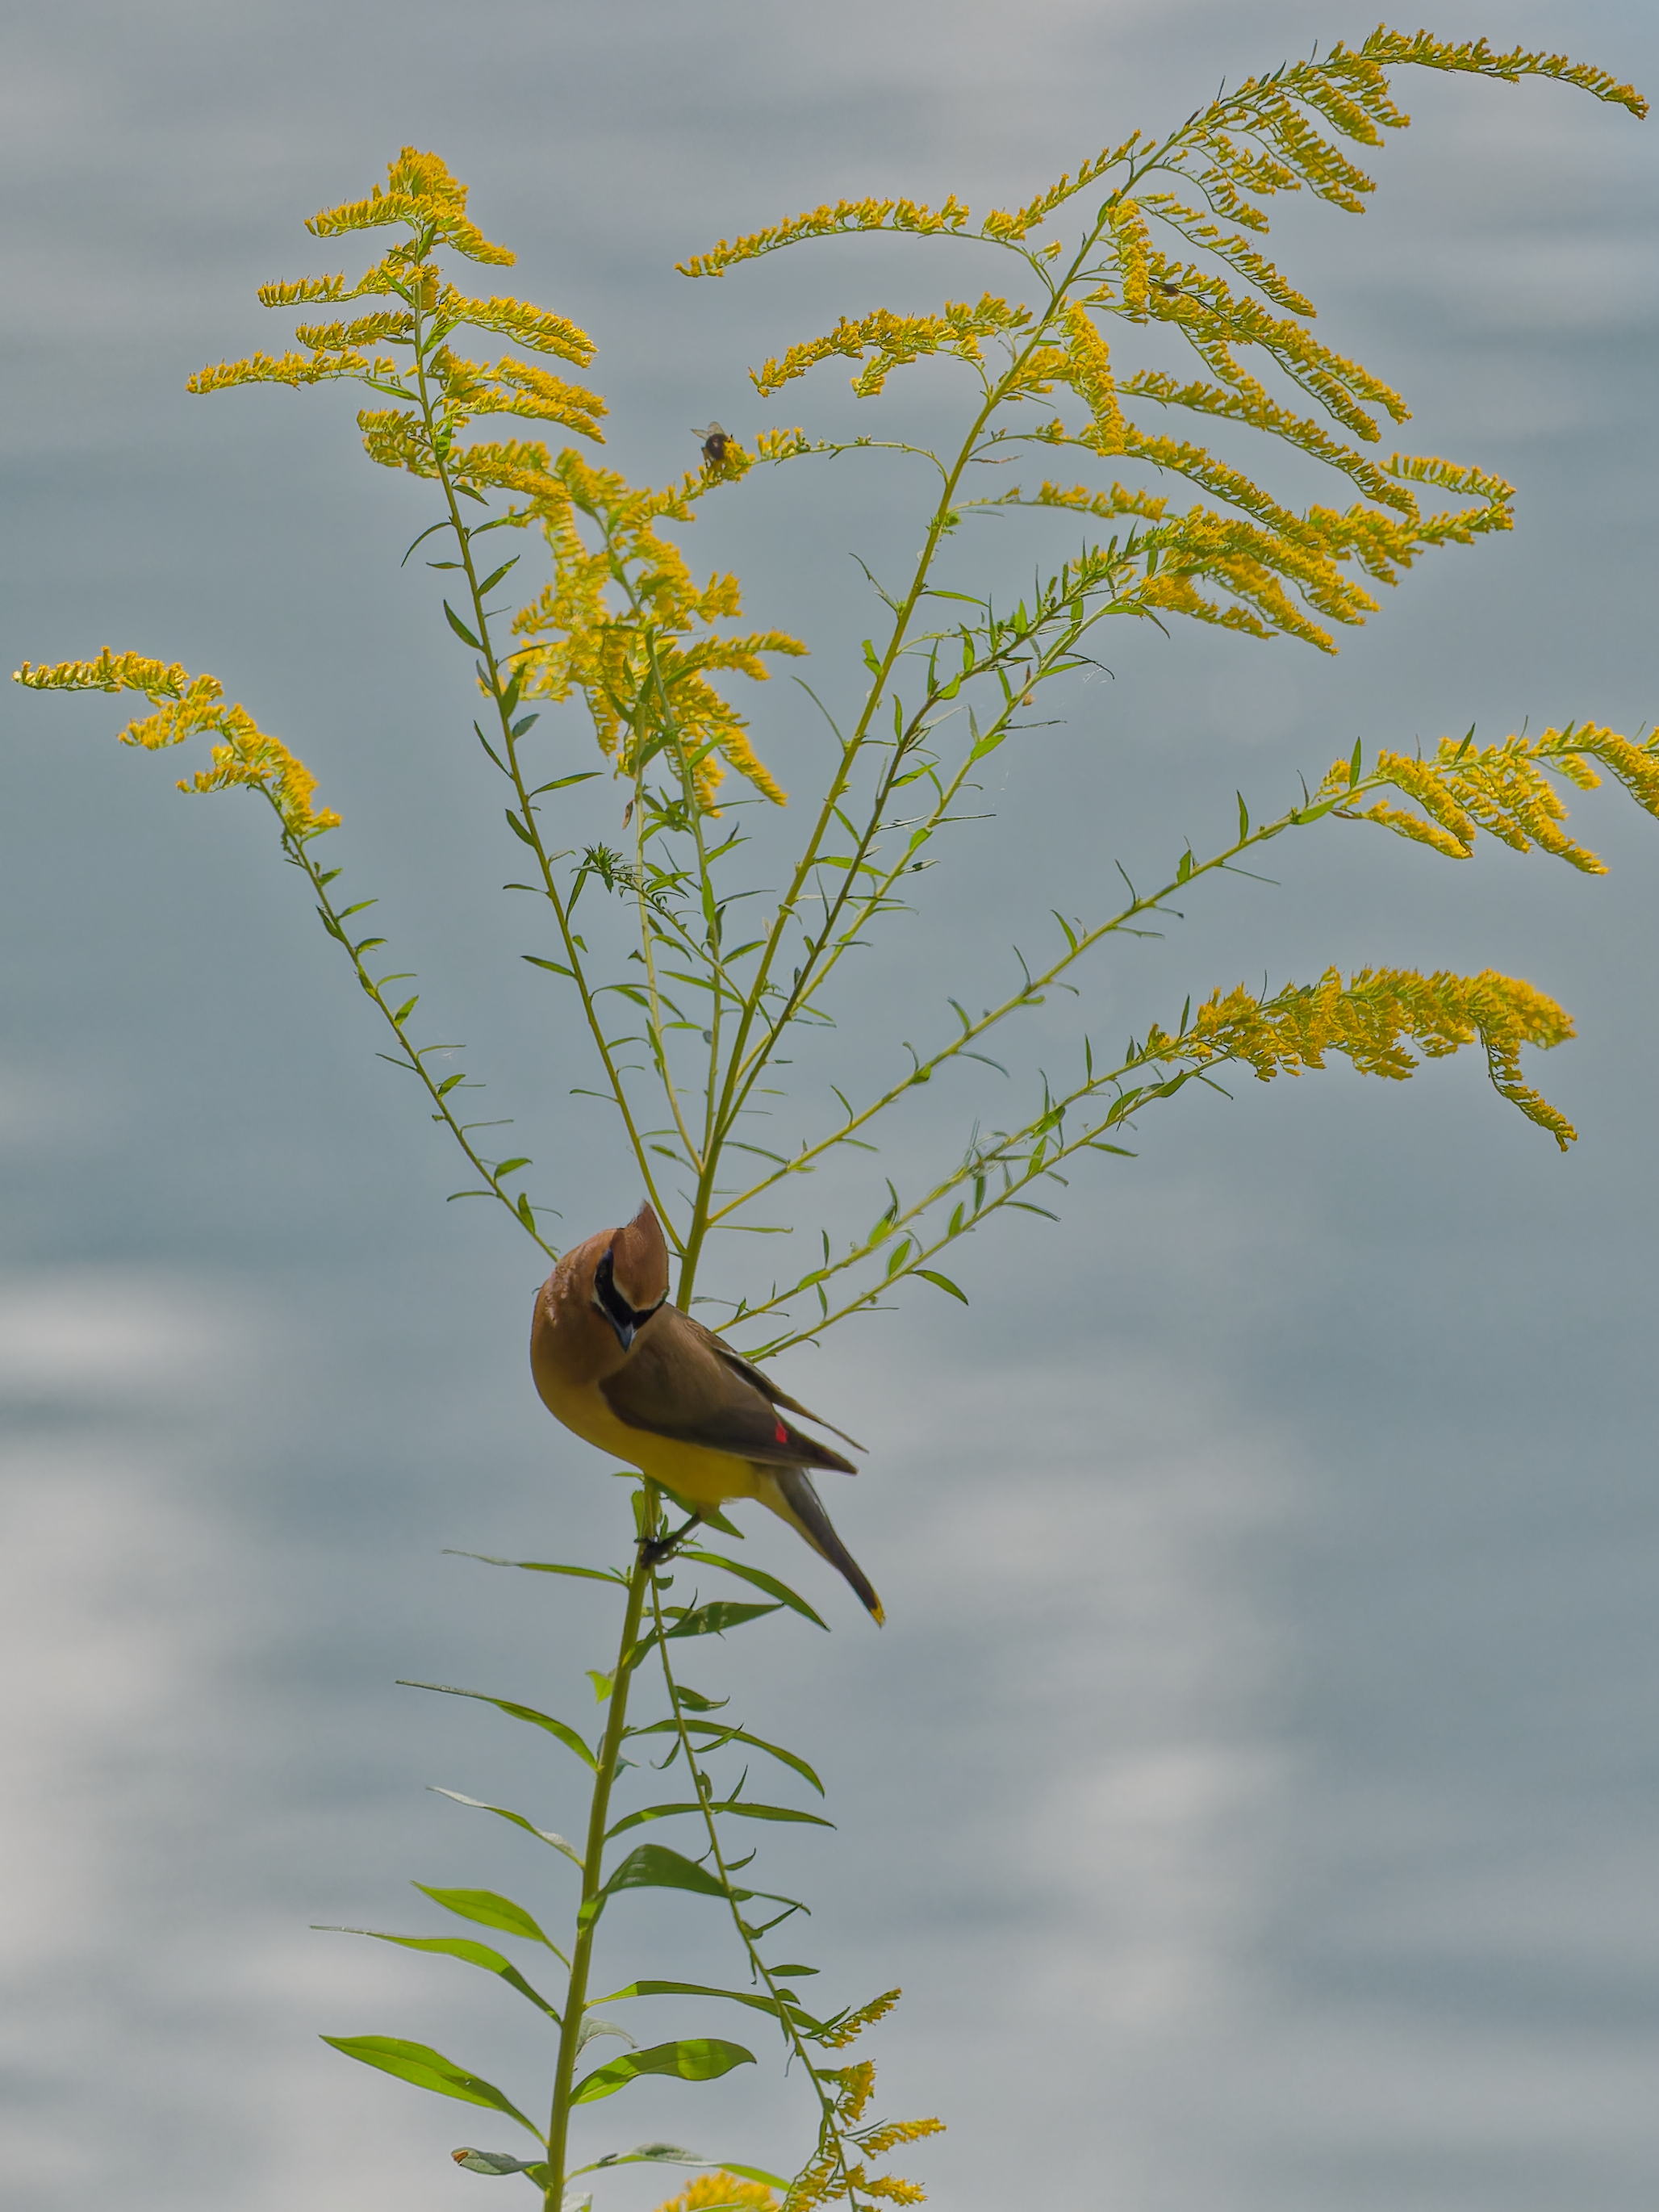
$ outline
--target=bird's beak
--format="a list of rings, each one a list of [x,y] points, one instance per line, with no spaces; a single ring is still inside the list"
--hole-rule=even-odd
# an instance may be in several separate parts
[[[625,1352],[629,1351],[636,1334],[636,1325],[632,1319],[625,1320],[619,1319],[607,1310],[601,1308],[605,1318],[615,1332],[622,1350]]]

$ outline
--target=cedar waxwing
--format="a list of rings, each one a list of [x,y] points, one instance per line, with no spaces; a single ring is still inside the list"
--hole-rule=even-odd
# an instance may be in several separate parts
[[[553,1415],[574,1432],[657,1480],[696,1514],[736,1498],[755,1498],[788,1522],[843,1576],[878,1624],[885,1618],[878,1597],[833,1529],[806,1469],[810,1467],[857,1472],[842,1455],[803,1434],[781,1416],[781,1407],[830,1428],[698,1322],[668,1302],[669,1255],[659,1222],[647,1202],[626,1226],[598,1233],[565,1254],[536,1297],[531,1344],[532,1367],[538,1394]]]

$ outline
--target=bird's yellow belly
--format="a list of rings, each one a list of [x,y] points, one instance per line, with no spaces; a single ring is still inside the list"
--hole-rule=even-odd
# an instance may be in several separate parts
[[[765,1500],[775,1486],[770,1470],[739,1456],[640,1430],[621,1421],[594,1385],[568,1389],[538,1380],[541,1395],[554,1416],[579,1437],[661,1483],[694,1507],[714,1507],[740,1497]]]

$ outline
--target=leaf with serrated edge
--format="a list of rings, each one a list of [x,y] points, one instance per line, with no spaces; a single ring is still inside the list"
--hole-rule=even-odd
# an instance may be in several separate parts
[[[350,2037],[323,2036],[320,2039],[349,2057],[431,2092],[498,2111],[526,2128],[540,2142],[539,2131],[497,2087],[455,2064],[428,2046],[399,2039],[376,2036]]]
[[[583,1738],[570,1726],[534,1709],[505,1699],[448,1685],[409,1680],[399,1677],[398,1686],[410,1686],[488,1703],[510,1717],[538,1726],[549,1732],[579,1757],[592,1771],[597,1771],[597,1759]]]
[[[572,1844],[554,1832],[541,1830],[523,1815],[511,1809],[473,1799],[465,1795],[435,1785],[429,1785],[434,1792],[467,1808],[486,1810],[513,1823],[561,1852],[580,1868],[584,1864],[581,1855]]]
[[[756,2063],[753,2054],[743,2047],[716,2039],[700,2038],[678,2040],[620,2056],[579,2081],[571,2093],[571,2105],[590,2102],[617,2093],[632,2081],[647,2074],[666,2075],[689,2081],[703,2081],[719,2078],[739,2064]]]

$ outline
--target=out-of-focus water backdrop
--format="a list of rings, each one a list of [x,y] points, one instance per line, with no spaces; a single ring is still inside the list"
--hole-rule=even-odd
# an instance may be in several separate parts
[[[1118,1035],[1212,987],[1368,963],[1492,967],[1528,976],[1572,1010],[1580,1037],[1532,1072],[1583,1131],[1565,1159],[1460,1059],[1401,1088],[1340,1067],[1151,1117],[1134,1159],[1080,1168],[1057,1224],[996,1228],[956,1270],[973,1302],[912,1299],[785,1377],[872,1447],[842,1528],[886,1598],[879,1637],[782,1528],[753,1528],[758,1563],[800,1577],[835,1633],[783,1616],[720,1648],[703,1683],[826,1774],[840,1828],[767,1845],[768,1883],[816,1901],[811,1952],[839,1998],[902,1984],[905,2002],[867,2046],[897,2112],[939,2112],[951,2131],[908,2168],[956,2210],[1109,2204],[1116,2212],[1646,2212],[1659,2188],[1659,1474],[1652,1445],[1659,829],[1613,793],[1575,802],[1575,823],[1613,865],[1604,879],[1484,848],[1455,867],[1371,831],[1336,830],[1275,854],[1278,884],[1231,883],[1159,942],[1110,951],[1085,983],[1091,1024]],[[527,2097],[542,2095],[515,2001],[478,1977],[309,1924],[418,1929],[411,1878],[526,1893],[535,1846],[426,1790],[522,1802],[556,1826],[576,1816],[524,1731],[393,1685],[442,1680],[568,1709],[611,1625],[599,1598],[453,1557],[609,1555],[620,1491],[535,1401],[523,1355],[537,1267],[482,1207],[445,1206],[456,1176],[272,840],[240,797],[186,800],[168,763],[112,743],[119,703],[7,692],[0,744],[1,2154],[15,2203],[52,2212],[427,2212],[472,2201],[445,2153],[507,2137],[336,2055],[319,2033],[396,2033],[436,2045]],[[436,580],[398,556],[430,518],[422,489],[362,458],[349,390],[187,397],[200,364],[282,342],[257,283],[343,264],[301,219],[362,192],[406,143],[434,149],[469,183],[483,229],[519,250],[510,286],[590,329],[615,463],[660,482],[696,458],[689,425],[867,427],[837,368],[758,402],[746,368],[869,305],[965,298],[1000,274],[963,245],[839,241],[691,286],[673,264],[803,207],[865,191],[1014,204],[1135,125],[1164,127],[1229,79],[1375,19],[1346,0],[61,0],[0,18],[6,669],[110,644],[209,668],[316,769],[356,892],[513,1115],[571,1237],[623,1217],[638,1199],[572,1040],[551,1027],[495,886],[514,872],[494,793],[477,779],[467,659],[437,617]],[[1086,910],[1231,820],[1236,786],[1260,815],[1358,738],[1370,749],[1589,717],[1643,726],[1658,700],[1653,379],[1659,137],[1580,94],[1406,76],[1413,126],[1375,159],[1382,188],[1363,221],[1287,206],[1281,256],[1322,307],[1321,334],[1406,391],[1415,448],[1470,459],[1516,482],[1512,537],[1428,560],[1334,659],[1149,625],[1118,640],[1060,727],[997,755],[1000,830],[970,832],[861,987],[847,1065],[875,1072],[1051,908]],[[754,477],[685,534],[698,568],[732,566],[757,623],[804,631],[834,700],[860,688],[869,599],[854,556],[902,555],[923,492],[890,458]],[[596,2107],[594,2151],[652,2135],[788,2166],[809,2114],[759,2069]],[[1659,92],[1659,28],[1650,8],[1455,0],[1431,27],[1571,48]],[[616,1976],[726,1978],[713,1921],[615,1916]],[[805,781],[822,740],[786,683],[757,701],[757,736],[785,781]],[[910,433],[950,403],[951,373],[896,380],[888,421]],[[603,2212],[638,2212],[668,2190],[637,2171],[615,2180]],[[945,1131],[995,1099],[936,1084],[926,1098]],[[975,558],[1024,560],[1019,539],[975,540]]]

